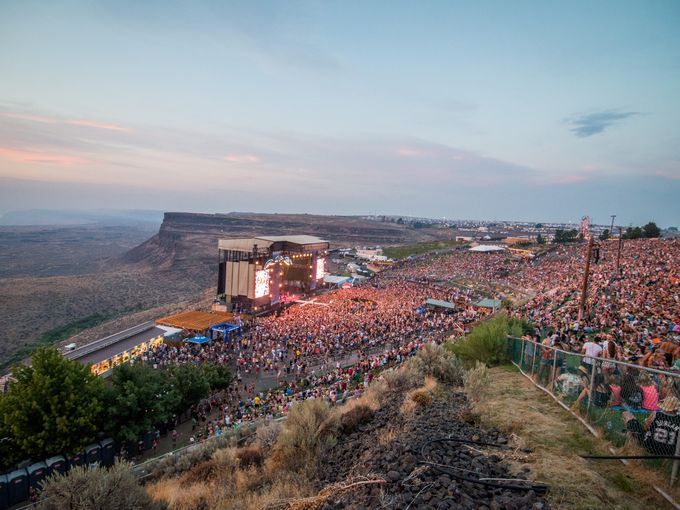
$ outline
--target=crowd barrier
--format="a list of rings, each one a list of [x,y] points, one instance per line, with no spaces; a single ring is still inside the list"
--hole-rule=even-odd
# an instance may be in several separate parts
[[[680,374],[600,357],[589,357],[583,354],[546,346],[528,339],[508,337],[508,352],[511,360],[523,373],[564,407],[572,411],[589,429],[592,433],[607,440],[616,447],[623,447],[626,443],[635,444],[647,465],[659,472],[661,479],[673,487],[678,475],[680,460],[671,458],[680,456],[680,408]],[[652,418],[665,421],[662,427],[651,427]],[[671,411],[676,408],[677,414]]]

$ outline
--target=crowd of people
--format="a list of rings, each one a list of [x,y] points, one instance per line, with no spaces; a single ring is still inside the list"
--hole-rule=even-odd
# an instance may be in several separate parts
[[[294,402],[308,398],[323,398],[333,403],[361,391],[376,369],[401,361],[427,342],[441,342],[452,335],[457,336],[489,312],[472,304],[480,297],[474,285],[460,285],[459,281],[489,283],[533,297],[510,312],[530,322],[535,328],[532,339],[545,346],[585,355],[583,371],[590,377],[588,359],[607,358],[661,369],[680,368],[680,241],[638,240],[625,243],[617,265],[618,242],[602,242],[592,263],[585,308],[579,318],[579,297],[584,271],[585,243],[559,246],[534,259],[524,259],[504,253],[457,252],[404,262],[360,285],[319,295],[309,302],[290,306],[278,314],[255,319],[241,335],[227,342],[214,341],[206,345],[161,345],[143,354],[142,361],[161,368],[172,364],[213,362],[232,366],[238,383],[209,409],[195,409],[195,440],[222,433],[225,427],[233,427],[258,418],[283,416]],[[671,385],[628,380],[632,375],[599,369],[592,396],[578,374],[571,374],[577,404],[585,399],[602,400],[605,389],[609,406],[625,405],[639,397],[628,393],[627,387],[640,388],[640,409],[657,412],[669,398],[678,398],[678,389]],[[422,307],[428,297],[456,304],[455,310],[446,312]]]

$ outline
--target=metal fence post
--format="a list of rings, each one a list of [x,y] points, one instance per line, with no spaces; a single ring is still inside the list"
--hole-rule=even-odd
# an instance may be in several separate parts
[[[673,486],[677,478],[678,472],[679,467],[680,469],[680,460],[676,459],[673,462],[670,484],[671,488]],[[680,433],[676,439],[675,457],[680,456]]]
[[[594,386],[594,382],[596,371],[596,364],[597,360],[593,358],[591,358],[592,362],[592,366],[590,382],[589,395],[588,401],[587,408],[586,412],[588,413],[590,409],[593,398]]]
[[[554,382],[556,377],[557,363],[558,350],[554,348],[553,353],[554,355],[552,368],[551,375],[549,383],[549,390],[552,395],[554,387]]]
[[[523,365],[524,353],[526,346],[526,342],[524,338],[521,338],[521,352],[519,364],[520,369],[524,370],[523,369]]]
[[[537,351],[537,345],[536,343],[532,341],[533,349],[532,363],[531,370],[531,374],[533,377],[535,370],[535,362]]]

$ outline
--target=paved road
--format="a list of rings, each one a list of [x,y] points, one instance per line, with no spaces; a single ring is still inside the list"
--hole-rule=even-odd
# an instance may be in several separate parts
[[[115,342],[104,346],[100,349],[95,350],[76,359],[83,364],[96,363],[109,358],[124,351],[165,333],[165,330],[157,327],[152,327],[141,332]]]

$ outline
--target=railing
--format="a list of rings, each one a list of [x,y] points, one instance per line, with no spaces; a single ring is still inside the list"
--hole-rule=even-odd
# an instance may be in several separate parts
[[[605,438],[618,448],[629,442],[633,442],[642,450],[640,454],[648,465],[667,474],[670,487],[676,482],[680,464],[680,374],[601,357],[590,357],[583,354],[541,344],[525,338],[508,337],[508,351],[511,361],[538,386],[552,396],[561,406],[575,414],[594,435]]]

